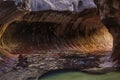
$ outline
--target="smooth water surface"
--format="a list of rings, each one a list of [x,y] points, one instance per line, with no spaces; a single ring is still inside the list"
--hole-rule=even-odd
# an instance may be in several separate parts
[[[54,73],[45,76],[38,80],[120,80],[120,73],[118,72],[112,72],[104,74],[97,75],[89,74],[81,72],[59,72],[61,73],[57,72],[57,73],[52,74]]]

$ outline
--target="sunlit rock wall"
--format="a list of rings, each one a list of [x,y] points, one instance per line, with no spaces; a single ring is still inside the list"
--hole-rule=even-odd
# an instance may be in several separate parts
[[[33,6],[33,7],[29,5],[28,8],[30,8],[32,12],[25,12],[17,9],[15,5],[13,5],[13,2],[8,5],[8,2],[5,2],[0,5],[0,22],[1,26],[0,31],[0,52],[6,56],[11,58],[11,56],[14,57],[15,54],[26,54],[41,53],[44,51],[44,53],[47,52],[55,53],[60,52],[64,53],[67,52],[75,51],[76,52],[71,54],[86,53],[91,53],[105,51],[111,51],[112,47],[112,38],[107,29],[101,22],[98,15],[95,4],[93,4],[93,1],[87,0],[81,0],[80,6],[77,5],[79,4],[75,4],[76,7],[68,8],[70,7],[64,7],[64,6],[68,4],[64,2],[64,3],[56,6],[55,9],[51,8],[51,7],[56,5],[54,2],[54,5],[51,1],[49,4],[44,2],[46,1],[42,2],[47,5],[44,7],[39,9],[37,7]],[[66,10],[60,9],[59,9],[63,4],[64,9]],[[26,9],[26,6],[23,7],[23,5],[20,7]],[[46,6],[49,5],[49,8],[47,10]],[[46,10],[48,11],[40,11],[42,10]],[[33,1],[32,5],[35,4]],[[75,12],[70,12],[70,11],[74,11]],[[60,3],[59,1],[56,3]],[[66,2],[70,3],[69,1]],[[37,2],[40,3],[42,3],[41,2]],[[14,54],[14,55],[12,55],[10,54]],[[43,0],[38,0],[41,1]],[[87,5],[84,4],[89,4]]]
[[[120,47],[120,44],[119,46],[120,42],[120,1],[118,0],[98,0],[100,1],[96,0],[95,0],[99,9],[100,13],[100,16],[103,23],[105,24],[109,31],[112,35],[114,40],[113,43],[114,44],[113,48],[113,52],[112,57],[114,62],[115,61],[119,67],[120,65],[119,66],[120,62],[120,49],[119,51]]]
[[[23,17],[22,21],[16,21],[11,24],[9,24],[4,33],[2,37],[2,46],[6,46],[5,48],[8,50],[16,51],[21,54],[24,53],[32,53],[32,50],[35,50],[39,52],[49,51],[56,52],[63,51],[61,52],[70,51],[76,51],[84,53],[101,52],[107,51],[111,51],[112,47],[112,38],[105,26],[101,23],[98,15],[96,9],[90,9],[92,10],[87,10],[81,13],[72,14],[71,12],[64,12],[50,11],[36,12],[32,12],[27,14]]]
[[[86,52],[105,51],[111,51],[112,45],[112,38],[105,27],[100,21],[99,16],[97,12],[95,4],[93,4],[93,1],[83,0],[85,1],[81,1],[82,5],[81,3],[82,6],[78,6],[76,7],[83,8],[79,9],[83,12],[75,13],[74,14],[68,11],[64,12],[52,11],[47,11],[39,12],[39,10],[36,12],[29,12],[23,15],[24,11],[21,12],[17,10],[13,4],[14,3],[7,5],[8,3],[7,1],[2,4],[1,7],[0,7],[2,16],[0,16],[0,23],[2,24],[1,29],[1,45],[2,49],[6,50],[10,52],[16,50],[20,53],[18,49],[24,50],[28,50],[27,49],[25,49],[28,45],[30,46],[29,42],[37,45],[38,47],[41,46],[41,49],[38,50],[42,50],[46,49],[48,51],[54,51],[70,50],[74,50],[82,52]],[[45,47],[49,45],[51,45],[51,47],[47,48]],[[83,9],[87,9],[87,10],[82,11],[82,10]],[[89,5],[85,5],[86,2]],[[58,7],[62,7],[60,6],[58,5]],[[28,49],[30,52],[30,48]],[[4,8],[3,6],[5,6],[5,9]],[[38,36],[34,35],[37,34]],[[2,11],[3,10],[5,10],[6,11]],[[23,36],[20,35],[23,34]],[[35,44],[37,43],[39,43],[39,44]],[[75,0],[70,0],[73,1]],[[60,2],[55,2],[58,3]],[[5,18],[2,17],[4,16]],[[44,27],[39,27],[42,26]],[[17,31],[16,33],[14,32]],[[30,26],[30,30],[29,28]],[[21,47],[22,45],[22,49]]]

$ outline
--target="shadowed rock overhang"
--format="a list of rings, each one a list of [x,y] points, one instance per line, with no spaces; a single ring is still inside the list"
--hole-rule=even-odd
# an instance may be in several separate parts
[[[3,34],[2,33],[1,41],[2,39],[1,46],[5,49],[11,51],[22,54],[31,52],[33,50],[37,50],[38,52],[49,51],[53,51],[51,52],[58,51],[69,51],[69,50],[89,53],[93,52],[97,52],[111,51],[112,47],[112,38],[105,26],[101,23],[97,12],[96,9],[91,9],[89,10],[84,10],[83,12],[79,13],[74,13],[74,14],[68,11],[61,12],[57,11],[48,11],[36,12],[32,12],[28,13],[22,17],[20,21],[16,20],[15,20],[8,25],[7,26]],[[20,49],[20,53],[19,51]]]
[[[64,54],[67,52],[76,51],[70,54],[78,54],[79,52],[84,53],[90,53],[99,52],[112,51],[113,41],[111,34],[108,31],[108,30],[102,23],[99,18],[99,14],[95,8],[86,9],[81,12],[77,13],[78,12],[62,11],[51,11],[53,10],[41,11],[33,12],[21,11],[17,9],[13,2],[9,1],[1,3],[0,8],[0,25],[1,23],[0,32],[0,52],[4,55],[10,58],[16,57],[16,54],[37,54],[49,52],[53,55],[58,52],[62,52]],[[4,65],[8,65],[10,64],[6,64]]]
[[[106,27],[112,35],[113,37],[113,49],[112,58],[115,63],[116,63],[117,67],[120,67],[120,49],[119,51],[120,47],[120,44],[119,46],[120,42],[120,30],[119,32],[120,28],[120,1],[118,0],[95,0],[97,4],[100,14],[101,19],[103,23],[104,23]]]

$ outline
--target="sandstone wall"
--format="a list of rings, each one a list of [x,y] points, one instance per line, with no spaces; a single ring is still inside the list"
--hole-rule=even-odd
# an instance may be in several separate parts
[[[111,34],[112,34],[114,42],[113,40],[113,42],[114,46],[113,44],[113,55],[112,53],[113,62],[114,60],[119,67],[120,61],[120,50],[119,52],[120,45],[119,47],[120,41],[120,30],[119,32],[120,28],[120,1],[118,0],[98,0],[100,1],[96,0],[95,0],[98,5],[99,13],[100,11],[100,16],[102,21],[106,26]]]

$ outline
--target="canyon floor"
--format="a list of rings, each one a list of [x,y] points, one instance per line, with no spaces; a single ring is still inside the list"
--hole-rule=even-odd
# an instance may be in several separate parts
[[[70,54],[73,53],[72,51],[70,51],[70,52],[62,54],[63,53],[55,53],[49,52],[41,54],[29,54],[31,55],[26,54],[22,54],[22,56],[24,56],[27,60],[28,64],[27,62],[27,67],[23,67],[22,65],[17,66],[20,62],[19,63],[19,58],[16,60],[10,60],[12,64],[11,65],[10,67],[1,67],[1,71],[0,80],[38,80],[38,76],[39,77],[50,71],[59,70],[72,70],[83,71],[88,73],[89,71],[89,73],[100,74],[112,71],[115,69],[106,69],[100,68],[100,64],[104,63],[104,58],[108,58],[107,57],[103,57],[107,54],[103,53],[104,54],[98,53],[98,55],[88,53],[84,54],[83,53],[75,52],[74,53],[77,53],[75,54]],[[8,69],[6,71],[6,73],[4,69]]]

